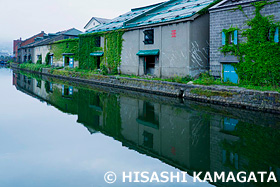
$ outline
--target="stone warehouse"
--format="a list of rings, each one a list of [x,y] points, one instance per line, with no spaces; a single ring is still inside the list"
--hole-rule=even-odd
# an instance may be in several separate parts
[[[67,48],[68,43],[72,43],[72,41],[66,42],[68,38],[69,39],[73,39],[78,37],[78,34],[81,34],[82,32],[74,28],[63,31],[60,31],[56,33],[53,33],[45,34],[40,37],[37,37],[33,39],[35,40],[27,45],[26,45],[19,47],[18,51],[18,55],[19,63],[31,62],[34,63],[40,63],[45,64],[47,59],[47,62],[48,60],[50,65],[59,66],[65,66],[63,65],[69,63],[69,57],[75,59],[74,58],[75,54],[65,53],[63,50],[60,54],[56,53],[56,56],[54,56],[52,46],[55,46],[58,41],[65,41],[64,45],[66,46],[64,51],[68,51]],[[78,65],[78,59],[77,59],[75,65],[73,59],[73,67]],[[78,41],[77,44],[78,46]]]
[[[118,71],[124,74],[143,75],[147,74],[159,77],[189,76],[196,77],[201,73],[209,69],[209,15],[206,10],[212,5],[213,0],[172,0],[165,2],[145,7],[133,9],[129,12],[119,16],[108,23],[100,25],[89,30],[85,35],[104,33],[116,32],[121,30],[124,32],[121,39],[123,40],[119,54],[121,57],[118,65],[120,65]],[[108,40],[106,40],[106,34],[100,34],[99,42],[95,49],[88,51],[86,55],[92,55],[95,59],[97,69],[103,63],[108,63],[106,53],[110,52],[108,46]],[[80,41],[80,45],[87,45],[86,43]],[[80,58],[80,63],[84,63],[82,58]],[[84,61],[88,60],[90,58],[85,58]]]
[[[259,1],[253,0],[224,0],[209,9],[210,15],[210,67],[212,75],[218,78],[221,77],[225,81],[230,81],[234,83],[238,83],[239,79],[234,66],[235,63],[239,63],[239,59],[235,56],[228,54],[224,55],[221,51],[221,47],[226,45],[231,46],[237,46],[245,40],[241,36],[242,30],[248,28],[246,24],[247,21],[255,16],[256,8],[251,4]],[[264,16],[274,15],[274,22],[280,22],[280,2],[275,3],[264,6],[260,13]],[[272,34],[269,30],[267,33],[268,41],[270,36],[273,38],[271,42],[279,43],[279,28],[276,29]],[[222,31],[225,29],[230,29],[233,28],[240,28],[235,30],[234,29],[226,35],[226,33]],[[268,3],[275,1],[267,1]]]

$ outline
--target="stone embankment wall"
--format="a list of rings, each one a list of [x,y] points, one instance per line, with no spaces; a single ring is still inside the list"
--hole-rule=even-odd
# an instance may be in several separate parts
[[[115,76],[111,76],[97,75],[89,79],[75,77],[56,75],[51,74],[49,69],[43,69],[42,72],[31,72],[34,73],[38,73],[44,75],[66,80],[74,82],[106,86],[131,90],[172,97],[178,97],[204,102],[240,108],[244,108],[250,110],[255,110],[268,112],[273,113],[280,113],[280,93],[276,92],[268,91],[262,91],[250,90],[243,88],[228,86],[219,86],[215,85],[209,86],[188,84],[184,84],[161,81],[121,77]],[[13,68],[19,69],[18,66],[13,65]]]

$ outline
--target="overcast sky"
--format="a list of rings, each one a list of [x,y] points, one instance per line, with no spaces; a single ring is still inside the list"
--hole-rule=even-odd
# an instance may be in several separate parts
[[[44,30],[47,33],[51,33],[72,28],[76,28],[84,32],[83,28],[90,19],[92,17],[114,18],[128,11],[133,8],[144,6],[164,1],[165,0],[0,0],[0,48],[8,45],[10,49],[12,46],[12,40],[20,38],[25,39]]]

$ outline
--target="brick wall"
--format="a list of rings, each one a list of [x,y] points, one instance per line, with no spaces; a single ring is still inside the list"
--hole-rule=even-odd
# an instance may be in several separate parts
[[[43,37],[45,33],[42,31],[42,32],[36,35],[35,35],[32,37],[25,40],[21,43],[21,47],[25,46],[34,42],[35,40],[35,38],[39,37]]]

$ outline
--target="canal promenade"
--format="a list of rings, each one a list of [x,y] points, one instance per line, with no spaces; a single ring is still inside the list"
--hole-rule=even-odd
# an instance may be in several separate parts
[[[176,97],[203,102],[226,106],[251,110],[273,113],[280,113],[280,95],[278,92],[268,91],[262,91],[252,90],[235,86],[227,86],[215,85],[207,86],[190,84],[192,83],[184,84],[164,81],[154,80],[149,80],[134,78],[115,76],[100,75],[100,74],[92,76],[89,78],[82,77],[80,72],[75,72],[75,74],[60,75],[55,73],[49,68],[44,68],[40,71],[33,71],[21,68],[16,64],[12,64],[12,69],[15,69],[47,76],[63,80],[72,81],[78,83],[99,85],[141,92],[172,97]]]

